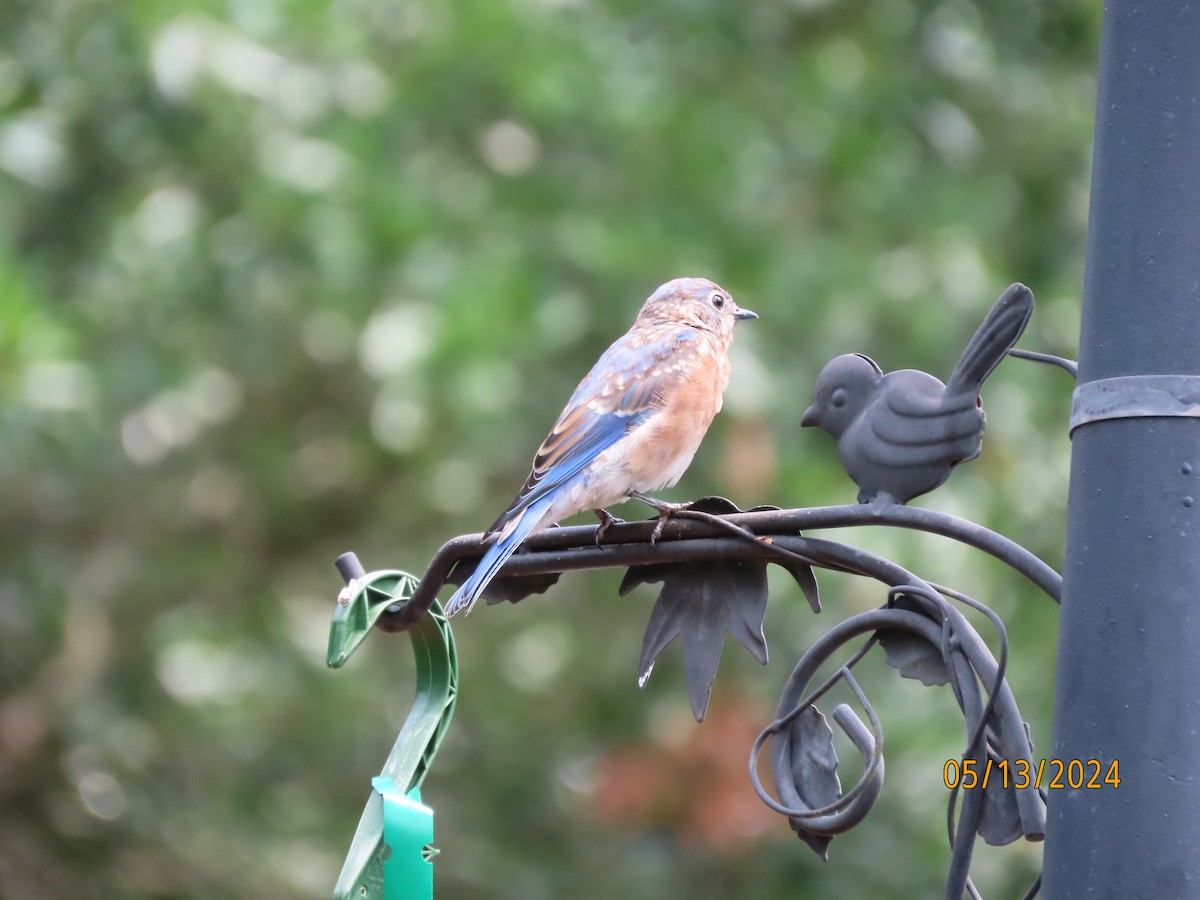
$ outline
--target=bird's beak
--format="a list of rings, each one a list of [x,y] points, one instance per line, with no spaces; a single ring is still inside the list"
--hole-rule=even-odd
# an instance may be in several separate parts
[[[750,320],[759,318],[758,314],[750,310],[738,307],[735,310],[734,316],[735,320]]]
[[[807,427],[817,425],[818,414],[815,406],[810,406],[805,411],[801,419],[801,427]]]

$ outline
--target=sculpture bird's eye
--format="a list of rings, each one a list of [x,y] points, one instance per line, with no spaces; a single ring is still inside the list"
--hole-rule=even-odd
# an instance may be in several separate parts
[[[830,404],[834,409],[839,409],[845,406],[847,401],[847,392],[842,388],[837,388],[832,394],[830,400]]]
[[[715,308],[720,309],[725,305],[726,298],[721,292],[713,292],[710,296],[710,302]]]

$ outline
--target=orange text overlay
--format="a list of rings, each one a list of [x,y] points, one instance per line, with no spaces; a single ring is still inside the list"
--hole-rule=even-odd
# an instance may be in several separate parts
[[[949,789],[986,789],[991,783],[1004,788],[1024,789],[1030,787],[1052,789],[1069,788],[1075,790],[1085,789],[1118,788],[1120,784],[1118,761],[1044,759],[1036,763],[1024,759],[1010,760],[978,759],[947,759],[943,769],[944,784]]]

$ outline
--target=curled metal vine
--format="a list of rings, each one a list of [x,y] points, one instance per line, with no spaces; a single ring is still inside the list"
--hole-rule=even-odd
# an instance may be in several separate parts
[[[831,839],[862,822],[880,795],[884,776],[883,726],[851,670],[876,645],[900,674],[928,685],[949,684],[964,715],[967,735],[962,758],[986,764],[1031,765],[1033,748],[1005,675],[1008,641],[1002,621],[983,604],[955,591],[924,580],[899,565],[859,548],[801,532],[872,524],[915,529],[952,538],[1003,560],[1057,602],[1062,587],[1060,575],[1032,553],[985,527],[938,511],[892,505],[866,505],[784,510],[765,507],[742,512],[728,500],[713,497],[698,501],[669,522],[661,539],[648,541],[657,519],[612,525],[598,547],[595,526],[556,528],[535,536],[514,556],[486,594],[489,605],[545,592],[564,572],[592,568],[628,567],[621,594],[644,582],[664,583],[647,625],[639,667],[639,682],[644,684],[657,657],[676,637],[681,637],[685,674],[694,715],[703,719],[726,632],[765,664],[766,642],[762,627],[767,597],[766,564],[784,566],[800,586],[814,612],[821,608],[814,567],[872,578],[888,589],[886,606],[839,622],[798,661],[779,700],[775,720],[763,729],[751,752],[749,771],[755,790],[824,859]],[[951,854],[946,897],[977,896],[968,876],[975,834],[994,845],[1043,838],[1045,805],[1032,785],[1017,790],[1012,779],[995,778],[982,789],[965,791],[956,811],[957,791],[952,792],[948,810]],[[421,621],[441,586],[464,581],[480,557],[480,535],[468,535],[448,541],[437,553],[406,601],[388,606],[375,623],[385,631],[404,631]],[[815,704],[840,679],[855,693],[867,722],[844,703],[832,715],[863,758],[864,772],[855,787],[841,791],[831,730]],[[955,605],[956,601],[986,614],[998,633],[999,660]],[[818,669],[855,641],[863,645],[822,685],[808,688]],[[760,782],[756,759],[769,742],[774,797]]]
[[[809,535],[811,531],[870,525],[914,529],[946,537],[998,558],[1058,603],[1062,580],[1058,572],[1020,545],[981,525],[948,514],[897,503],[931,480],[928,458],[911,455],[951,446],[918,433],[933,417],[977,427],[965,446],[960,436],[951,449],[961,456],[937,461],[946,471],[976,454],[984,423],[953,394],[959,371],[969,372],[973,391],[1008,352],[1073,371],[1071,361],[1011,348],[1032,311],[1032,293],[1014,284],[990,312],[933,406],[899,424],[918,436],[900,441],[895,421],[886,435],[898,457],[894,484],[852,455],[862,498],[873,499],[860,505],[788,509],[764,507],[743,511],[724,498],[707,497],[674,514],[657,540],[651,538],[659,517],[606,527],[601,545],[597,526],[555,527],[530,537],[483,593],[488,603],[519,602],[554,585],[566,571],[626,567],[621,595],[646,582],[663,584],[645,628],[637,681],[644,686],[659,655],[679,637],[690,701],[696,721],[703,720],[726,634],[733,637],[763,664],[768,658],[763,622],[768,597],[767,566],[774,563],[790,572],[815,613],[822,609],[815,568],[869,577],[886,589],[883,607],[842,620],[817,640],[796,664],[782,692],[773,721],[764,727],[749,752],[749,776],[755,791],[823,859],[833,838],[861,823],[879,798],[884,781],[883,724],[852,670],[876,646],[899,673],[929,686],[948,684],[964,716],[965,737],[960,765],[1012,772],[1034,766],[1029,734],[1005,677],[1009,640],[1002,620],[984,604],[964,594],[926,580],[894,562],[845,543]],[[945,897],[979,896],[968,874],[976,835],[993,845],[1044,839],[1044,798],[1033,781],[985,776],[975,787],[951,790],[947,806],[947,827],[951,853]],[[414,586],[410,580],[394,602],[378,591],[371,614],[374,627],[394,633],[421,627],[442,586],[464,582],[484,552],[480,534],[456,537],[443,545]],[[862,758],[863,773],[851,788],[842,790],[832,730],[817,704],[839,682],[849,687],[860,709],[838,704],[831,716]],[[996,631],[998,659],[958,606],[984,614]],[[758,775],[758,758],[769,745],[771,788]],[[832,675],[813,687],[818,672],[845,653]],[[345,573],[359,592],[375,577]],[[859,440],[854,451],[877,461]],[[905,396],[895,406],[903,412],[912,398]],[[849,452],[838,439],[844,463]],[[1037,895],[1037,882],[1025,896]]]

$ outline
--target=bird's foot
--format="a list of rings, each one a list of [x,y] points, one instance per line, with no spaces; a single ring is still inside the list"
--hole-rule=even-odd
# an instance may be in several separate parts
[[[593,510],[600,520],[600,524],[595,535],[595,544],[600,549],[603,536],[612,525],[617,524],[623,524],[624,520],[614,516],[605,509],[600,508]]]
[[[629,497],[644,503],[658,512],[659,519],[651,535],[651,544],[655,543],[661,536],[668,520],[674,515],[681,511],[689,508],[692,504],[686,503],[673,503],[661,500],[639,492],[631,492]]]
[[[858,504],[863,505],[870,505],[879,508],[898,505],[904,505],[904,502],[899,500],[890,493],[882,490],[874,489],[869,491],[864,489],[859,492],[857,499]]]

